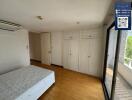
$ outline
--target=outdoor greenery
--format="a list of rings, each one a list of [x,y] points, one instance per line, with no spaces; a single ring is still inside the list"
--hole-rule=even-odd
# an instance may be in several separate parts
[[[125,63],[128,64],[129,62],[129,60],[130,59],[132,59],[132,36],[128,36],[126,47],[126,51],[125,56],[127,58],[130,58],[128,59],[125,59]]]
[[[132,36],[129,36],[127,40],[126,55],[127,58],[131,58],[132,60]]]

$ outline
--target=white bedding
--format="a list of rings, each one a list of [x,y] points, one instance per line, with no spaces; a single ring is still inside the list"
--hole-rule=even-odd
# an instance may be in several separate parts
[[[0,76],[0,100],[35,100],[39,98],[39,96],[41,96],[55,81],[54,72],[46,69],[43,69],[32,65],[30,66],[21,68],[5,74],[1,75]]]

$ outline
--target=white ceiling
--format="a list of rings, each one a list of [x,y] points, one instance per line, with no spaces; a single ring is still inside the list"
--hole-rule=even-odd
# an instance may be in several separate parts
[[[0,19],[11,21],[21,25],[26,28],[30,31],[37,32],[44,32],[59,31],[72,30],[93,28],[102,25],[103,22],[109,7],[111,2],[111,0],[0,0]],[[42,21],[37,19],[36,16],[42,16],[44,19]],[[77,21],[81,22],[79,23],[81,24],[76,24]]]

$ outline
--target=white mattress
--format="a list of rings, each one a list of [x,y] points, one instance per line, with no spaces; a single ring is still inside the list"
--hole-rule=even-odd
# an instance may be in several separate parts
[[[30,66],[21,68],[5,74],[1,75],[0,76],[0,100],[35,100],[45,92],[55,81],[54,72],[46,69],[43,69],[32,65]]]

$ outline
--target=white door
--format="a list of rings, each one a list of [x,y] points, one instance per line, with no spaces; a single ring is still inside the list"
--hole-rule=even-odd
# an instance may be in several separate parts
[[[51,60],[52,65],[53,64],[62,66],[62,33],[58,32],[55,32],[51,33],[51,44],[52,52],[51,57],[52,55]]]
[[[69,69],[70,69],[70,61],[71,51],[70,53],[71,49],[70,47],[71,43],[71,40],[64,40],[63,43],[63,64],[64,68]]]
[[[51,63],[51,45],[50,40],[51,42],[50,37],[50,33],[45,33],[41,34],[41,52],[42,56],[41,57],[43,65],[44,64],[50,65]]]
[[[90,39],[80,39],[80,43],[79,52],[79,72],[85,73],[88,74],[89,68],[89,60],[90,54],[89,56],[90,52],[89,54],[90,50],[89,46],[90,44]]]
[[[71,33],[67,34],[64,34],[63,49],[63,64],[64,68],[70,69],[76,71],[78,71],[78,34],[76,33],[77,34]]]
[[[89,45],[90,49],[90,53],[89,64],[89,69],[88,74],[95,76],[99,76],[99,68],[101,68],[101,65],[102,59],[100,59],[101,55],[101,45],[102,47],[101,43],[101,39],[99,39],[93,38],[95,39],[90,39],[90,47]]]
[[[78,38],[78,34],[76,33],[72,35],[74,36],[73,37],[71,41],[70,42],[70,46],[69,44],[70,48],[70,52],[69,50],[70,54],[69,58],[70,56],[69,60],[70,58],[70,60],[69,64],[70,63],[69,65],[71,70],[78,71],[79,62],[77,61],[79,61],[78,48],[79,42]]]

